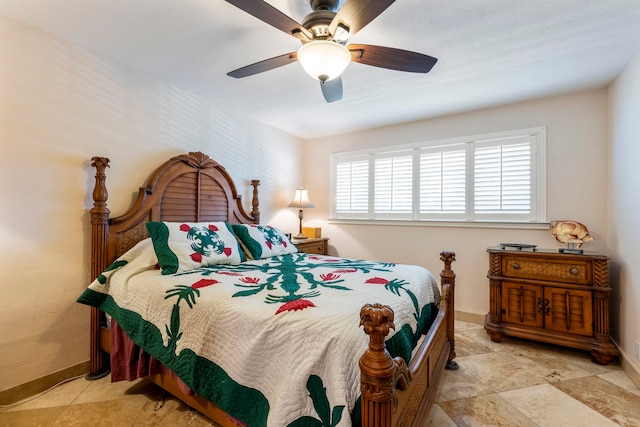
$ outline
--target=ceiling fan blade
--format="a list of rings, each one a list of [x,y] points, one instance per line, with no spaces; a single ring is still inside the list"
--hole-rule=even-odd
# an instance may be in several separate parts
[[[334,35],[339,24],[341,24],[349,28],[349,36],[352,36],[374,19],[390,6],[396,0],[377,0],[373,1],[367,0],[347,0],[347,2],[341,7],[329,26],[329,34]]]
[[[328,103],[334,102],[342,99],[343,91],[342,81],[340,76],[334,79],[320,83],[323,95],[325,99]]]
[[[352,44],[347,46],[352,56],[353,61],[368,65],[401,71],[421,73],[428,73],[436,63],[438,59],[428,55],[400,49],[371,45],[357,44]]]
[[[236,78],[240,78],[249,76],[271,70],[288,64],[297,60],[297,52],[293,52],[286,54],[268,59],[252,64],[248,65],[227,73],[228,76]]]
[[[304,41],[308,41],[314,38],[309,31],[294,20],[274,7],[262,0],[226,0],[226,1],[260,20],[292,36]]]

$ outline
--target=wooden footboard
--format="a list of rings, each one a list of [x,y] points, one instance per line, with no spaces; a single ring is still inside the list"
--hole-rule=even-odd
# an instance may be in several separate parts
[[[249,215],[244,211],[234,185],[224,168],[202,153],[191,153],[173,158],[156,169],[139,192],[138,198],[129,211],[120,217],[111,218],[107,207],[106,168],[110,166],[108,158],[94,157],[91,164],[96,168],[95,186],[93,192],[94,206],[91,210],[92,238],[91,271],[92,277],[97,277],[119,256],[147,236],[145,226],[146,221],[169,220],[227,220],[233,223],[257,223],[259,219],[257,180],[252,181],[253,191],[252,210]],[[384,342],[390,328],[394,328],[394,313],[389,307],[374,304],[363,307],[360,314],[360,321],[370,338],[369,347],[360,359],[363,426],[415,426],[426,417],[434,399],[439,378],[446,365],[455,370],[454,311],[455,275],[450,267],[456,256],[453,252],[445,251],[440,254],[444,267],[441,273],[441,299],[438,315],[408,366],[399,358],[393,359],[386,350]],[[99,378],[109,373],[109,331],[106,326],[105,315],[99,309],[91,308],[91,338],[89,379]],[[237,426],[238,423],[210,402],[198,396],[185,395],[169,375],[156,375],[148,378],[178,398],[223,426]],[[185,218],[175,218],[175,206],[168,202],[178,186],[182,194],[192,181],[194,187],[186,189],[193,192],[193,212],[188,212]],[[180,196],[180,215],[185,215],[184,197]],[[215,214],[204,210],[205,204],[208,210],[215,203]]]
[[[450,267],[455,257],[455,253],[448,251],[443,251],[440,256],[445,265],[441,273],[442,298],[438,314],[408,366],[402,358],[392,358],[385,347],[384,341],[390,329],[395,328],[393,311],[387,306],[376,304],[368,304],[361,309],[360,323],[370,338],[369,347],[360,358],[362,403],[362,426],[371,427],[412,426],[417,425],[426,418],[434,400],[441,374],[446,366],[451,369],[457,369],[457,364],[453,361],[455,357],[454,324],[454,301],[455,275]]]

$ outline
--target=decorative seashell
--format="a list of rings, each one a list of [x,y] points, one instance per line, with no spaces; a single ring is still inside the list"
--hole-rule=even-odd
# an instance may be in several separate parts
[[[590,235],[586,226],[581,223],[574,221],[561,221],[553,221],[550,223],[551,227],[551,233],[559,243],[567,243],[576,244],[576,248],[580,248],[585,242],[596,240]]]

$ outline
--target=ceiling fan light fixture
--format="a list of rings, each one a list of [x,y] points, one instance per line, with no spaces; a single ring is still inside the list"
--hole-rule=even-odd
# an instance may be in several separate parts
[[[297,52],[297,60],[306,72],[313,78],[322,82],[329,81],[341,75],[351,61],[351,55],[348,49],[344,46],[338,43],[327,40],[314,40],[303,45]]]

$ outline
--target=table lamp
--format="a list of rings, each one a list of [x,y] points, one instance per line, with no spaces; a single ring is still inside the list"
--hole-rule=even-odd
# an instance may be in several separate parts
[[[307,237],[302,232],[303,208],[315,208],[314,204],[310,201],[307,190],[303,188],[297,188],[292,202],[287,206],[292,207],[299,208],[299,234],[292,238],[299,239],[306,239]]]

